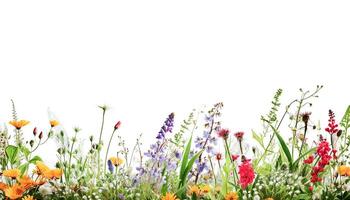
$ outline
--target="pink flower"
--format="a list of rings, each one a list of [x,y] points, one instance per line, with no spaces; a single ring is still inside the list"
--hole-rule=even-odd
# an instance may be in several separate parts
[[[250,164],[250,160],[245,160],[239,167],[239,173],[238,171],[239,177],[239,182],[243,189],[244,189],[250,184],[253,182],[255,177],[254,170],[251,163]]]
[[[231,155],[232,160],[234,161],[238,159],[239,157],[239,155]]]
[[[238,141],[242,141],[244,134],[244,132],[237,132],[234,134]]]
[[[223,129],[219,130],[217,134],[219,134],[217,135],[225,140],[227,140],[229,135],[229,132],[231,132],[227,129]]]
[[[313,163],[314,159],[314,157],[315,156],[311,155],[305,160],[304,161],[305,164],[309,164]]]

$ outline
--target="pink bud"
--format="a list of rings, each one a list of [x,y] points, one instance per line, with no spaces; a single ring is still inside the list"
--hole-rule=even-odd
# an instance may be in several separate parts
[[[121,122],[119,121],[115,124],[114,129],[119,129],[119,128],[121,124]]]

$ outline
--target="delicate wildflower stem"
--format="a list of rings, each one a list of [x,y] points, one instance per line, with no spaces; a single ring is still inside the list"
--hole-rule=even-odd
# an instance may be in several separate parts
[[[209,155],[209,159],[212,171],[214,179],[215,187],[217,185],[217,181],[216,177],[215,172],[212,161],[210,156]]]
[[[112,140],[115,132],[116,132],[117,129],[114,129],[109,140],[109,143],[108,144],[106,153],[104,163],[104,173],[106,173],[106,169],[107,159],[111,143]]]
[[[78,129],[76,129],[75,132],[75,134],[73,138],[72,139],[72,143],[71,148],[69,154],[68,169],[68,182],[70,181],[71,169],[71,164],[73,152],[75,141],[76,143],[76,138],[78,131]]]
[[[102,119],[100,131],[98,146],[98,156],[97,160],[98,164],[97,168],[98,167],[97,175],[99,178],[100,174],[100,160],[102,145],[102,136],[104,125],[105,117],[106,109],[108,109],[104,106],[101,107],[103,111],[102,115]]]

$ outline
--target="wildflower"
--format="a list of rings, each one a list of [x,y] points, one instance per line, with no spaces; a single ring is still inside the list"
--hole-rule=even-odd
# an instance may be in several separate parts
[[[14,184],[14,185],[5,189],[4,190],[5,196],[12,200],[16,199],[21,198],[23,194],[25,191],[25,189],[19,185],[18,184]]]
[[[17,178],[17,180],[23,188],[27,190],[28,189],[37,184],[36,183],[34,180],[32,180],[28,175],[24,175],[21,177]]]
[[[342,165],[338,167],[338,174],[342,176],[346,176],[348,171],[349,171],[349,167],[345,166],[346,165]]]
[[[37,161],[36,164],[36,173],[39,175],[41,175],[45,172],[50,170],[48,166],[47,166],[41,161]]]
[[[336,124],[335,120],[335,116],[333,111],[331,110],[329,110],[329,118],[328,122],[329,120],[328,127],[324,130],[330,134],[333,134],[338,132],[338,128],[337,130],[338,124]]]
[[[39,135],[39,139],[42,139],[43,137],[43,132],[41,131]]]
[[[8,170],[4,170],[2,173],[3,176],[15,179],[16,178],[20,176],[20,170],[18,169],[10,169]]]
[[[311,191],[312,192],[314,188],[312,187],[314,186],[309,186],[309,191]]]
[[[2,182],[0,182],[0,190],[4,191],[4,188],[5,190],[8,186],[8,185]]]
[[[165,121],[163,127],[162,125],[161,129],[158,134],[156,138],[159,139],[163,139],[165,137],[165,133],[170,132],[171,134],[174,124],[174,115],[175,117],[174,113],[171,113]]]
[[[264,200],[274,200],[274,199],[270,197],[271,198],[267,198]]]
[[[205,185],[200,188],[203,193],[206,194],[210,192],[210,190],[211,190],[209,185]]]
[[[112,174],[114,171],[114,166],[111,160],[108,160],[108,169]]]
[[[331,149],[330,148],[328,142],[324,140],[325,141],[320,142],[317,148],[317,153],[320,158],[317,164],[317,166],[315,166],[312,168],[311,177],[311,182],[313,183],[322,181],[322,178],[319,177],[319,173],[323,172],[326,165],[328,165],[332,157],[329,154]]]
[[[237,132],[234,134],[238,141],[242,141],[243,140],[244,132]]]
[[[116,129],[114,130],[119,129],[120,125],[121,127],[121,122],[119,121],[115,124],[114,129]]]
[[[28,122],[30,121],[24,120],[15,120],[8,122],[18,130],[20,129],[30,123]]]
[[[44,173],[45,178],[52,179],[57,179],[61,178],[62,174],[63,173],[61,169],[57,168],[53,169],[52,169]]]
[[[189,186],[188,194],[192,196],[195,195],[193,196],[199,197],[201,195],[201,191],[199,187],[196,185],[192,185],[194,186]]]
[[[168,192],[168,193],[165,194],[167,195],[163,196],[161,200],[180,200],[175,196],[177,195]]]
[[[59,125],[59,121],[55,120],[50,120],[50,124],[52,128],[58,126]]]
[[[215,188],[215,192],[218,193],[220,193],[221,189],[221,186],[216,186]]]
[[[306,124],[307,124],[310,118],[311,112],[304,112],[306,113],[302,113],[301,116],[302,121]]]
[[[230,192],[228,192],[225,197],[225,200],[238,200],[239,198],[237,193],[232,191]]]
[[[305,164],[309,164],[313,163],[314,159],[314,157],[315,156],[311,155],[305,160],[304,161]]]
[[[239,182],[244,190],[249,184],[251,184],[253,182],[255,177],[254,170],[250,162],[250,160],[245,160],[239,167]]]
[[[216,160],[218,160],[218,161],[222,159],[222,154],[221,153],[217,153],[216,156]]]
[[[122,165],[124,161],[120,158],[118,157],[112,157],[109,159],[113,165],[117,167],[121,165],[121,163]]]
[[[26,196],[21,200],[35,200],[33,196],[30,195],[28,195]]]
[[[222,130],[218,131],[217,135],[218,133],[218,137],[220,137],[224,139],[225,140],[227,140],[229,135],[229,132],[231,132],[227,129],[220,129]]]
[[[234,161],[238,159],[239,157],[239,155],[231,155],[232,160]]]

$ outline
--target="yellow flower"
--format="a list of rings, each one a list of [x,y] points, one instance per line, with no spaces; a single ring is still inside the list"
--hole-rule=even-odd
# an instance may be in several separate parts
[[[264,200],[275,200],[272,198],[267,198]]]
[[[225,200],[238,200],[239,198],[237,193],[232,191],[230,192],[228,192],[225,197]]]
[[[116,165],[116,167],[121,165],[121,163],[122,165],[124,161],[122,161],[124,160],[118,157],[112,157],[108,160],[110,160],[115,167]]]
[[[4,190],[5,196],[12,200],[14,200],[22,197],[23,194],[25,190],[24,188],[17,184],[14,184],[14,185],[5,189]]]
[[[23,198],[21,199],[24,200],[35,200],[33,196],[29,195],[28,195]]]
[[[209,185],[205,185],[201,187],[201,191],[205,194],[209,193],[211,189]]]
[[[177,195],[167,192],[169,193],[165,193],[167,194],[160,199],[162,200],[180,200],[175,196]]]
[[[189,186],[188,193],[190,195],[196,195],[194,196],[199,197],[201,193],[201,192],[200,188],[196,185],[192,185],[194,186]]]
[[[50,123],[51,127],[55,127],[59,125],[59,121],[55,120],[50,120]]]
[[[19,130],[20,129],[26,125],[29,124],[29,121],[25,120],[18,120],[20,121],[16,120],[11,121],[9,123],[17,129]]]
[[[347,169],[348,167],[344,165],[342,165],[338,167],[338,173],[342,176],[346,176],[347,174],[348,169],[347,171]]]
[[[36,172],[38,175],[42,175],[48,171],[50,170],[49,167],[45,165],[42,161],[37,161],[36,164]]]
[[[14,179],[20,176],[20,170],[18,169],[11,169],[7,170],[4,170],[2,174],[3,176],[7,177],[14,178]]]
[[[62,174],[62,170],[58,168],[54,169],[52,169],[44,172],[43,175],[45,178],[52,179],[57,179],[61,178]]]

